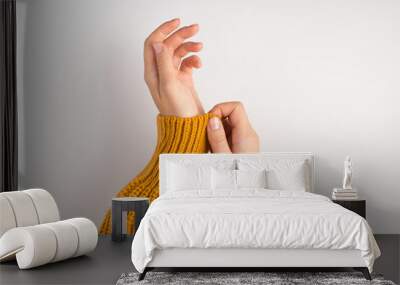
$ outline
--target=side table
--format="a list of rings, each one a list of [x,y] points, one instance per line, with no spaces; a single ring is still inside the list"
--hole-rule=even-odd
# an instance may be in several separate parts
[[[335,200],[334,198],[333,202],[340,205],[345,208],[356,213],[362,217],[366,219],[366,200],[361,199],[351,200]]]
[[[122,233],[122,213],[129,211],[135,211],[135,228],[137,229],[149,206],[149,199],[142,197],[119,197],[112,199],[112,241],[117,241],[117,242],[121,241],[125,239],[126,235]]]

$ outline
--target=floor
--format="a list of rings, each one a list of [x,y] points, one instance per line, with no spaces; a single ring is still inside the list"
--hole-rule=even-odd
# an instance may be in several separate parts
[[[91,254],[73,259],[28,270],[19,270],[15,262],[11,262],[0,264],[0,285],[17,284],[115,284],[121,274],[125,272],[134,271],[133,265],[130,260],[130,251],[131,239],[120,243],[111,242],[109,238],[101,237],[97,249]],[[384,274],[385,278],[393,281],[399,284],[400,274],[400,235],[375,235],[376,239],[382,251],[382,256],[375,262],[375,272]]]
[[[119,243],[112,242],[109,237],[100,237],[97,249],[87,256],[83,256],[27,270],[19,270],[15,262],[11,262],[0,264],[0,285],[17,284],[115,284],[121,274],[125,272],[130,272],[135,271],[130,259],[130,252],[131,240],[127,240]]]

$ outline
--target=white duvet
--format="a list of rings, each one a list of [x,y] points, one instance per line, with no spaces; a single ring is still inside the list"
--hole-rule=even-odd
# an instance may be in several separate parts
[[[305,192],[252,189],[242,189],[238,191],[218,191],[218,193],[210,193],[194,191],[185,191],[166,193],[153,202],[142,221],[133,240],[132,249],[132,261],[136,269],[141,273],[151,260],[155,249],[176,248],[260,248],[343,249],[359,249],[367,267],[372,272],[374,260],[379,256],[380,252],[368,223],[360,216],[334,203],[324,196]]]

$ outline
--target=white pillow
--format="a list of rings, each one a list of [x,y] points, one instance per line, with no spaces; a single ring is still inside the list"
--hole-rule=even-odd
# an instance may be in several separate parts
[[[233,170],[237,169],[237,166],[236,159],[232,160],[233,159],[217,159],[219,160],[211,161],[207,161],[206,163],[210,166],[215,169],[226,170]]]
[[[229,189],[234,190],[237,188],[236,185],[236,170],[228,169],[220,169],[212,168],[212,180],[213,188],[214,190],[223,189]]]
[[[268,171],[267,173],[268,189],[279,190],[304,191],[307,191],[307,185],[305,167],[304,163],[296,165],[296,167],[279,169],[273,169]]]
[[[240,188],[267,188],[267,172],[264,168],[263,170],[238,170],[236,171],[237,179],[237,187]]]
[[[211,189],[212,186],[211,181],[211,167],[207,166],[184,165],[171,162],[167,164],[167,187],[168,191],[181,191],[197,189]]]
[[[310,174],[307,160],[289,159],[240,159],[238,162],[238,168],[241,170],[246,170],[250,171],[266,169],[267,185],[267,189],[278,190],[307,191],[311,191],[311,182],[308,178]]]

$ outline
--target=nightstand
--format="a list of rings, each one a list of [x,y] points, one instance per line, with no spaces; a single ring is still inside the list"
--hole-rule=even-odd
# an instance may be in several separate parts
[[[358,199],[354,200],[332,200],[333,202],[342,206],[343,207],[356,213],[364,218],[366,218],[366,200],[362,199]]]
[[[121,197],[119,198],[113,198],[112,201],[112,241],[116,241],[118,242],[124,240],[126,237],[126,235],[122,233],[122,213],[125,211],[134,211],[136,219],[135,220],[135,225],[136,229],[137,229],[149,206],[149,199],[142,197]]]

